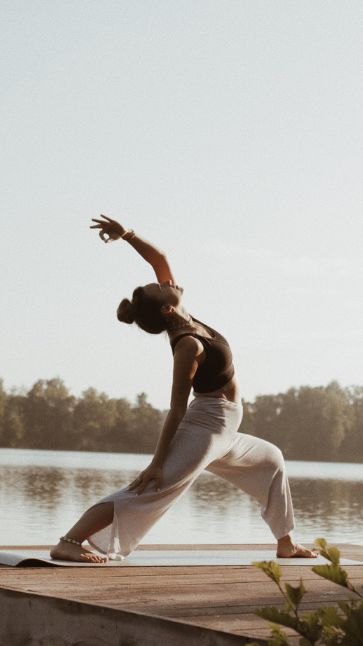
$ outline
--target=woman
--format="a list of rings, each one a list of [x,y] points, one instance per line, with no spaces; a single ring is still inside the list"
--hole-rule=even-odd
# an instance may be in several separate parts
[[[131,300],[123,299],[118,308],[117,316],[120,321],[129,324],[136,322],[139,327],[152,334],[167,331],[173,352],[174,362],[171,404],[151,463],[129,486],[106,497],[90,508],[49,553],[53,559],[104,563],[108,559],[123,558],[132,552],[148,530],[187,489],[204,469],[222,477],[257,499],[261,506],[261,514],[277,540],[277,557],[315,557],[317,553],[293,542],[290,534],[294,525],[291,497],[282,454],[274,445],[261,439],[237,432],[242,418],[241,396],[228,343],[219,333],[190,315],[182,305],[182,289],[177,285],[165,255],[152,245],[103,214],[90,228],[100,229],[99,234],[104,242],[122,239],[132,246],[154,269],[158,282],[135,289]],[[102,556],[84,548],[82,544],[87,538],[90,545],[106,556]],[[193,386],[194,399],[187,408],[188,397]]]

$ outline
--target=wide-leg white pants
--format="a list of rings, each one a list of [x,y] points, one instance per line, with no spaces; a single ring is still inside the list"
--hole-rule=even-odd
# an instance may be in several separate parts
[[[125,488],[101,499],[98,503],[114,501],[114,516],[112,524],[87,538],[89,543],[99,551],[106,554],[112,559],[125,557],[132,552],[146,533],[155,523],[192,484],[201,472],[205,469],[227,480],[256,499],[260,503],[262,516],[277,539],[289,533],[294,528],[294,518],[290,492],[282,453],[276,446],[259,438],[237,432],[242,418],[242,405],[224,399],[197,395],[190,404],[175,434],[162,467],[163,479],[160,491],[155,491],[153,480],[140,495]]]

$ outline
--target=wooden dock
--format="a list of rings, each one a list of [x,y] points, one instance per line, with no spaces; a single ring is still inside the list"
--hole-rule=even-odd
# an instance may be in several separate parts
[[[268,605],[283,606],[282,598],[275,585],[258,568],[251,566],[213,566],[114,567],[110,568],[0,567],[0,646],[137,646],[182,646],[187,645],[218,646],[241,645],[253,640],[265,645],[270,632],[268,625],[254,614],[256,608]],[[301,608],[308,610],[349,598],[349,592],[313,574],[309,566],[301,566],[297,560],[296,566],[283,566],[284,580],[296,585],[302,576],[308,591]],[[274,545],[154,545],[145,545],[138,548],[161,550],[168,549],[273,549]],[[363,546],[339,545],[342,557],[363,561]],[[356,586],[363,586],[363,564],[344,566]],[[50,546],[32,546],[32,549],[45,549]],[[15,546],[0,546],[3,551]]]

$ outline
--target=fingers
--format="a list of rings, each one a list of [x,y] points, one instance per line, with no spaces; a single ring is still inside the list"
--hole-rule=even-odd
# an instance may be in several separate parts
[[[95,222],[98,224],[96,226],[103,226],[109,227],[111,225],[115,225],[116,223],[116,222],[105,216],[101,216],[106,218],[105,219],[106,220],[101,220],[98,218],[91,218],[91,221]],[[95,226],[94,224],[93,227],[95,227]]]
[[[100,229],[99,235],[102,241],[106,243],[113,239],[117,239],[118,235],[112,235],[113,231],[113,221],[108,218],[104,221],[100,220],[96,218],[92,218],[92,221],[98,223],[90,226],[91,229]],[[106,239],[105,234],[107,234],[107,238]],[[107,216],[102,216],[105,217]]]
[[[150,480],[143,482],[135,489],[135,493],[136,492],[138,496],[139,495],[144,491],[149,481]]]
[[[153,479],[148,476],[143,474],[136,480],[136,484],[134,488],[133,486],[133,490],[138,494],[142,493],[145,489],[151,479]]]
[[[135,490],[138,495],[142,493],[146,488],[150,481],[154,480],[156,482],[155,483],[154,487],[156,491],[160,491],[161,483],[161,482],[160,478],[154,478],[150,477],[152,478],[144,478],[140,484],[136,486]]]
[[[133,490],[141,484],[141,480],[137,479],[128,486],[128,490]]]
[[[107,226],[111,223],[103,221],[96,218],[92,218],[91,220],[99,224],[97,225],[100,226],[105,226],[105,225]]]
[[[140,485],[142,481],[144,476],[142,472],[136,479],[129,484],[128,489],[130,490],[134,489],[139,485]]]
[[[106,243],[111,239],[111,237],[109,223],[103,222],[102,223],[95,225],[90,225],[91,230],[92,229],[101,229],[99,233],[100,238]],[[106,239],[105,234],[109,235]],[[98,220],[93,220],[96,221]]]
[[[102,214],[100,214],[100,217],[104,218],[106,220],[106,223],[115,223],[115,221],[108,217]],[[104,220],[101,220],[97,218],[91,218],[91,220],[99,223],[104,224],[105,222]]]
[[[108,238],[105,237],[105,231],[101,230],[99,233],[99,237],[106,243],[108,242]]]
[[[96,220],[96,218],[92,218],[92,222],[97,222],[97,224],[92,224],[90,225],[90,229],[104,229],[106,230],[111,228],[111,226],[110,222],[103,222],[100,220]]]
[[[161,478],[156,478],[145,476],[142,477],[139,477],[135,480],[128,486],[128,490],[133,491],[139,495],[145,490],[150,481],[155,480],[155,490],[160,492],[161,484]]]
[[[160,491],[160,481],[157,479],[153,478],[149,478],[147,479],[143,479],[142,484],[141,482],[139,486],[137,486],[135,490],[138,495],[140,495],[146,488],[150,481],[155,480],[155,489],[156,491]]]

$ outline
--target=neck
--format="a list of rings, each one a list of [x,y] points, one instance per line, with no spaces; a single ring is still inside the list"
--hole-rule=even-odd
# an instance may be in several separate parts
[[[167,332],[171,340],[181,332],[194,331],[195,327],[193,320],[190,314],[183,310],[179,312],[174,312],[174,314],[170,317]]]

